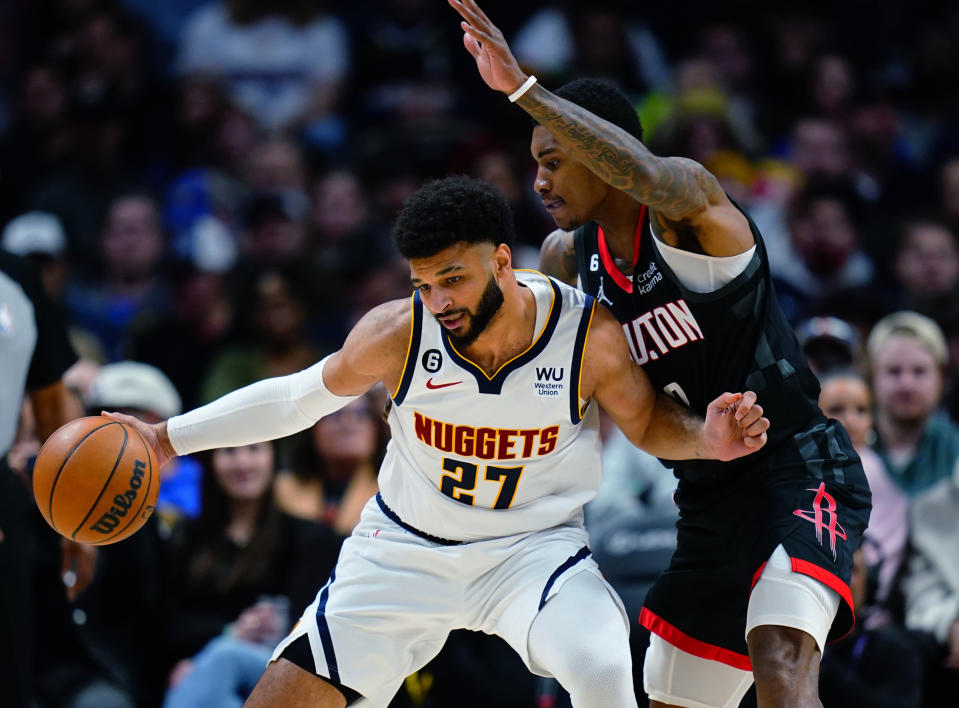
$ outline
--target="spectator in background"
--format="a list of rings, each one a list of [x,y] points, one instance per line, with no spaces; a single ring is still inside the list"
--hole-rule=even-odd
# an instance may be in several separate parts
[[[130,192],[114,199],[107,214],[100,241],[100,253],[103,265],[103,276],[95,282],[69,287],[66,300],[72,322],[89,330],[98,337],[110,360],[122,359],[129,349],[132,335],[140,327],[147,327],[170,309],[170,294],[161,269],[166,243],[155,200],[146,193]]]
[[[173,89],[174,93],[170,113],[167,118],[167,137],[171,152],[167,157],[173,171],[200,166],[210,167],[217,164],[216,139],[217,133],[229,106],[229,100],[221,83],[212,76],[196,74],[182,77]]]
[[[306,225],[310,208],[309,201],[301,192],[281,191],[267,191],[253,194],[247,203],[243,213],[244,231],[240,240],[242,259],[249,265],[257,267],[290,265],[301,261],[307,241]]]
[[[336,298],[342,299],[344,290],[356,280],[361,279],[394,257],[394,252],[389,241],[389,228],[376,217],[358,174],[349,168],[335,168],[317,177],[313,184],[311,222],[312,232],[310,240],[317,264],[336,281]]]
[[[331,135],[333,143],[343,139],[342,128],[337,126],[336,110],[342,83],[350,67],[349,39],[344,25],[320,3],[303,0],[277,0],[267,3],[250,0],[220,0],[203,6],[190,16],[182,30],[176,64],[179,74],[210,74],[222,78],[233,101],[252,116],[259,126],[272,133],[304,128],[308,135]]]
[[[910,497],[914,497],[940,480],[951,475],[959,457],[959,430],[939,409],[944,387],[943,372],[947,362],[946,344],[940,328],[929,318],[914,312],[903,311],[891,314],[879,321],[872,330],[867,343],[876,407],[876,449],[897,485]]]
[[[870,445],[870,438],[876,439],[873,430],[872,395],[865,377],[855,369],[849,367],[819,372],[821,390],[819,405],[828,418],[838,419],[842,423],[862,461],[872,496],[873,510],[868,527],[865,532],[862,550],[864,561],[877,577],[876,585],[870,598],[870,605],[877,606],[886,603],[890,598],[905,556],[908,532],[908,497],[891,478],[884,463]]]
[[[790,213],[804,184],[810,181],[822,183],[835,183],[850,179],[852,172],[852,153],[847,133],[841,123],[801,113],[793,122],[789,134],[768,166],[769,177],[764,190],[755,196],[751,208],[755,220],[764,235],[772,265],[792,257]]]
[[[316,310],[312,330],[313,338],[321,348],[335,348],[350,329],[349,312],[361,282],[395,257],[389,238],[389,230],[383,221],[379,219],[357,173],[348,167],[340,167],[320,174],[310,183],[311,209],[308,224],[308,250],[302,257],[314,269],[311,281]]]
[[[796,334],[813,372],[818,375],[837,369],[850,369],[859,363],[862,354],[859,337],[853,326],[840,318],[828,316],[817,316],[801,322],[796,326]]]
[[[350,80],[351,128],[355,131],[352,143],[373,173],[370,183],[391,182],[422,169],[429,173],[442,173],[451,153],[462,139],[476,129],[474,112],[479,107],[466,97],[469,90],[458,35],[442,22],[444,6],[431,0],[383,0],[367,4],[354,20],[356,42],[354,56],[355,69]],[[414,190],[424,175],[411,176]]]
[[[514,263],[519,267],[537,268],[539,247],[542,240],[542,234],[549,231],[551,223],[544,214],[538,199],[534,202],[535,195],[526,186],[526,178],[515,158],[515,154],[504,148],[495,147],[482,151],[474,160],[469,171],[472,175],[495,186],[509,202],[516,230],[517,242],[513,249]]]
[[[651,28],[634,15],[617,12],[615,3],[595,3],[587,5],[562,0],[548,4],[534,13],[519,28],[511,45],[519,62],[530,71],[549,83],[559,83],[581,75],[597,76],[615,81],[635,100],[649,89],[666,90],[670,83],[670,71],[663,47]]]
[[[67,240],[61,221],[53,214],[37,211],[31,211],[12,219],[4,228],[0,245],[6,251],[32,260],[38,267],[45,291],[53,303],[61,303],[68,274],[67,247]]]
[[[297,145],[290,140],[281,138],[268,138],[255,145],[249,155],[246,167],[246,182],[253,191],[288,191],[304,193],[306,188],[306,173],[302,154]]]
[[[906,309],[916,310],[928,314],[935,310],[938,303],[947,299],[959,298],[959,238],[944,225],[935,221],[921,218],[914,218],[907,221],[902,228],[898,247],[893,266],[901,291],[901,306]]]
[[[58,63],[49,59],[39,59],[24,67],[17,77],[17,83],[12,124],[0,143],[0,163],[2,170],[0,197],[0,217],[10,218],[23,210],[24,205],[28,203],[35,187],[47,174],[69,156],[74,146],[74,137],[69,117],[70,104],[67,78]]]
[[[306,337],[306,326],[310,312],[310,301],[304,276],[290,267],[281,269],[266,269],[257,274],[251,285],[251,301],[248,311],[253,330],[250,343],[225,348],[211,363],[208,374],[201,386],[201,400],[210,401],[236,388],[264,378],[286,375],[302,369],[321,358]]]
[[[921,633],[926,642],[926,665],[929,676],[926,681],[926,708],[944,708],[954,706],[959,690],[959,464],[954,464],[951,473],[914,499],[911,510],[910,538],[912,551],[903,581],[906,626]]]
[[[944,162],[939,170],[938,177],[938,202],[943,221],[948,228],[954,233],[959,233],[959,155]]]
[[[200,403],[200,387],[214,357],[235,338],[239,327],[237,308],[228,290],[227,282],[228,276],[222,273],[204,271],[191,266],[186,266],[176,272],[172,280],[174,301],[174,309],[145,332],[138,332],[133,342],[132,355],[135,360],[151,364],[168,375],[187,408]]]
[[[862,547],[854,553],[850,588],[857,610],[857,622],[850,634],[827,646],[823,656],[820,672],[820,695],[824,706],[867,705],[871,708],[929,708],[929,704],[923,701],[922,679],[923,671],[922,662],[917,654],[915,640],[901,625],[887,622],[878,625],[869,621],[872,610],[872,599],[869,595],[870,574]]]
[[[364,504],[378,491],[377,471],[386,449],[388,431],[382,423],[383,397],[370,393],[336,412],[321,419],[308,430],[298,435],[294,448],[291,470],[278,473],[275,491],[276,504],[284,511],[298,517],[320,521],[331,526],[339,535],[348,536],[358,521]]]
[[[779,302],[789,320],[795,323],[811,311],[816,302],[838,291],[870,287],[875,267],[861,248],[859,230],[861,226],[861,201],[848,182],[811,180],[796,197],[790,215],[790,248],[787,253],[769,257]]]
[[[269,442],[218,450],[204,455],[203,512],[196,520],[186,520],[175,527],[168,541],[164,594],[167,605],[162,628],[166,631],[170,686],[165,705],[169,708],[207,706],[240,705],[264,669],[275,644],[290,628],[292,616],[298,616],[333,569],[342,539],[327,526],[292,517],[279,510],[273,501],[275,465],[273,444]]]

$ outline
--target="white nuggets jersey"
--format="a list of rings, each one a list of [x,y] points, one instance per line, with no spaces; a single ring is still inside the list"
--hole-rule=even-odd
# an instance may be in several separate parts
[[[472,541],[534,531],[568,523],[582,524],[581,506],[596,495],[601,475],[597,406],[580,402],[579,384],[584,348],[595,305],[594,298],[534,271],[517,271],[517,279],[533,291],[538,309],[533,344],[490,376],[456,350],[443,327],[423,305],[417,292],[412,297],[412,338],[401,381],[392,395],[393,403],[389,416],[392,438],[379,474],[381,507],[400,524],[440,540]]]

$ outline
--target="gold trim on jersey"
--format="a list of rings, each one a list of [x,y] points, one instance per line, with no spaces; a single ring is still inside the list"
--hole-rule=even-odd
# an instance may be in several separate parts
[[[578,410],[580,420],[583,419],[585,410],[589,403],[589,399],[583,399],[581,389],[582,374],[585,363],[585,359],[589,335],[598,300],[593,299],[587,324],[586,331],[583,341],[582,351],[580,355],[579,369],[576,384],[576,390]]]
[[[410,364],[410,354],[414,345],[414,339],[416,319],[416,314],[415,310],[416,306],[416,290],[410,297],[410,333],[404,365],[400,373],[396,388],[392,393],[390,397],[395,399],[403,385],[404,380],[406,376],[406,371]]]

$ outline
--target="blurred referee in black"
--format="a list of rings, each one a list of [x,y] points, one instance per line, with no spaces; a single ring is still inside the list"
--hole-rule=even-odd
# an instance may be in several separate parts
[[[52,614],[67,611],[63,584],[60,577],[60,540],[39,516],[27,476],[10,468],[7,457],[17,432],[24,396],[31,398],[38,438],[42,441],[64,423],[84,414],[80,401],[62,382],[63,373],[77,360],[67,338],[65,320],[45,293],[34,263],[0,250],[0,688],[3,705],[12,708],[33,705],[34,683],[38,661],[35,641]],[[83,550],[63,539],[63,561],[69,566],[72,555]]]

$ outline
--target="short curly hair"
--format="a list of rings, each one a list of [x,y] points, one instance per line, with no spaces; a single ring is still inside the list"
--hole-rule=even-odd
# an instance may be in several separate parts
[[[512,214],[509,204],[499,191],[488,183],[462,175],[427,181],[407,199],[395,222],[392,233],[394,242],[401,255],[407,259],[429,257],[459,242],[505,244],[512,247],[515,232]]]
[[[581,78],[569,82],[557,89],[554,94],[579,106],[621,128],[638,139],[642,140],[643,130],[637,111],[627,96],[610,81],[590,78]]]

